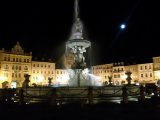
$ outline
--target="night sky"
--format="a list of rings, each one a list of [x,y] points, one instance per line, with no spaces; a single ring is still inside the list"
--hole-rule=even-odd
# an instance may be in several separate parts
[[[109,1],[103,0],[79,0],[80,12],[80,17],[84,24],[85,30],[86,38],[92,42],[92,58],[93,64],[102,64],[119,61],[124,61],[131,62],[135,61],[138,63],[145,62],[149,62],[152,60],[151,56],[160,56],[160,46],[159,42],[160,38],[160,8],[157,0],[114,0]],[[1,3],[0,10],[0,16],[1,20],[0,25],[0,48],[4,48],[9,50],[14,46],[18,40],[26,52],[32,51],[34,56],[48,57],[53,58],[54,62],[58,62],[60,58],[63,54],[65,49],[65,42],[68,40],[73,22],[74,12],[74,0],[54,0],[50,2],[44,1],[32,2],[16,1]],[[119,27],[121,23],[126,23],[126,29],[122,30]]]

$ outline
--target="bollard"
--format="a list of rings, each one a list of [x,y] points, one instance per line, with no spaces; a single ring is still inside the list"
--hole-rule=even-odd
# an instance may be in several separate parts
[[[127,104],[128,102],[128,95],[126,86],[125,85],[122,89],[122,91],[123,103]]]
[[[158,88],[155,84],[153,89],[154,97],[158,97]]]
[[[21,88],[19,91],[19,103],[20,105],[24,104],[24,90]]]
[[[88,87],[88,101],[90,105],[93,104],[93,88],[92,87]]]
[[[142,84],[140,87],[140,96],[139,100],[141,101],[145,101],[145,90]]]
[[[56,106],[57,104],[57,92],[56,88],[53,88],[52,92],[51,101],[51,106]]]

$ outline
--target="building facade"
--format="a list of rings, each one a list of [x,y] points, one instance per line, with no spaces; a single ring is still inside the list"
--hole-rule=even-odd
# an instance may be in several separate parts
[[[2,49],[0,51],[0,88],[5,88],[7,87],[12,88],[21,87],[25,79],[24,76],[25,74],[29,74],[30,76],[30,86],[32,86],[32,84],[43,85],[47,85],[48,83],[48,78],[51,78],[53,83],[54,83],[55,79],[55,63],[53,63],[50,61],[48,62],[32,61],[32,53],[24,53],[24,51],[22,47],[20,45],[18,41],[17,44],[10,50],[12,51],[6,51],[8,50]]]
[[[31,67],[32,57],[32,53],[24,53],[24,51],[20,45],[18,41],[17,44],[10,50],[12,51],[7,51],[4,49],[0,50],[0,86],[1,88],[8,87],[20,87],[22,84],[24,79],[24,75],[27,74],[31,74]]]
[[[60,84],[61,85],[67,85],[67,81],[69,80],[69,70],[74,62],[74,56],[72,55],[68,55],[65,60],[66,69],[56,69],[55,63],[51,62],[51,60],[47,61],[37,61],[39,60],[33,61],[32,58],[32,52],[28,53],[24,53],[24,51],[22,47],[20,45],[18,41],[15,46],[9,51],[5,50],[4,48],[0,50],[0,88],[5,88],[7,87],[12,88],[21,87],[25,79],[23,75],[28,74],[30,75],[30,86],[37,85],[46,86],[49,84],[49,80],[51,80],[51,84],[56,85]],[[126,77],[126,72],[130,71],[131,73],[132,83],[138,83],[142,84],[151,83],[155,83],[160,82],[160,57],[152,57],[153,61],[152,63],[148,63],[131,65],[126,65],[122,62],[108,64],[96,65],[91,67],[91,73],[97,78],[105,85],[109,84],[109,78],[112,78],[112,82],[114,85],[118,85],[127,84]]]
[[[52,84],[56,83],[55,82],[55,63],[50,62],[36,61],[32,61],[32,63],[31,68],[32,66],[31,79],[30,77],[31,81],[30,83],[31,85],[35,84],[40,85],[47,86],[49,82],[50,77],[51,79]]]

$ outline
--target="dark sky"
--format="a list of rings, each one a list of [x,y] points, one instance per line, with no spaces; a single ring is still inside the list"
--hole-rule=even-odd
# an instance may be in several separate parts
[[[88,38],[92,43],[92,58],[93,64],[102,64],[111,62],[116,61],[127,61],[148,62],[152,56],[160,56],[160,46],[159,42],[160,38],[160,8],[157,0],[109,0],[80,0],[79,7],[80,5],[80,16],[84,24],[85,30],[85,34],[87,34]],[[1,20],[0,25],[0,41],[1,39],[0,48],[5,47],[3,48],[10,49],[18,40],[24,48],[26,52],[32,51],[34,56],[50,57],[54,59],[56,63],[64,52],[65,46],[64,46],[69,37],[73,21],[74,7],[74,0],[52,0],[51,2],[43,1],[33,2],[15,1],[11,2],[1,3],[0,10],[0,16]],[[118,28],[121,23],[126,23],[127,28],[123,31]]]

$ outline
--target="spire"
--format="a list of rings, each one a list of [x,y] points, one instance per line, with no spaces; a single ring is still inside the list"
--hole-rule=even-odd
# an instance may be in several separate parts
[[[75,0],[75,6],[74,4],[75,10],[75,21],[79,16],[79,11],[78,0]]]
[[[72,32],[71,33],[70,40],[71,40],[75,39],[73,40],[78,39],[83,39],[83,26],[82,22],[79,17],[79,11],[78,0],[75,0],[74,5],[74,12],[75,16],[74,14],[75,19],[74,17],[74,23],[72,27]]]

